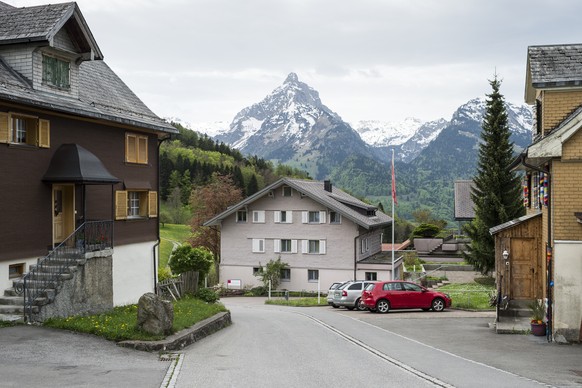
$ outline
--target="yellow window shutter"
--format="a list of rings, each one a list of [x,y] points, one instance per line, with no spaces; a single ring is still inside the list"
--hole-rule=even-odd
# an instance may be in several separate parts
[[[154,218],[158,217],[158,195],[157,191],[150,191],[149,194],[148,208],[149,214],[148,214],[150,218]]]
[[[148,160],[148,151],[147,153],[148,145],[148,138],[146,137],[139,136],[137,139],[138,142],[137,147],[138,145],[138,150],[137,155],[138,153],[137,162],[140,163],[147,164]]]
[[[115,191],[115,198],[116,201],[115,206],[115,220],[127,219],[128,205],[128,191]]]
[[[44,148],[50,148],[50,122],[49,120],[39,119],[38,127],[38,146]]]
[[[126,134],[126,162],[135,163],[137,162],[137,146],[136,142],[137,140],[135,135]]]
[[[9,128],[9,115],[8,113],[0,112],[0,143],[8,143],[9,141],[9,137],[10,133]]]

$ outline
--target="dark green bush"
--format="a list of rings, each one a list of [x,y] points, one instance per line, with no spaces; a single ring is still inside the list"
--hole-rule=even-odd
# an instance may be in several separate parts
[[[441,229],[436,225],[424,223],[422,223],[413,230],[411,238],[432,238],[436,236],[440,231]]]
[[[218,301],[219,297],[217,293],[211,289],[205,288],[200,288],[194,295],[195,298],[199,299],[208,303],[215,303]]]

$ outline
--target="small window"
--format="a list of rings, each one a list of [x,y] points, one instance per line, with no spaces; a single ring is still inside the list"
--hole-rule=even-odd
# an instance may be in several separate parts
[[[302,240],[302,253],[309,254],[325,254],[326,252],[326,241],[324,240]]]
[[[51,86],[63,89],[70,89],[70,62],[54,57],[46,55],[43,55],[43,60],[42,65],[43,71],[42,78],[42,82]]]
[[[153,191],[116,191],[116,220],[125,219],[155,218],[158,216],[157,209],[157,192]]]
[[[16,113],[6,113],[0,112],[0,142],[46,148],[50,148],[50,122],[37,117]]]
[[[291,272],[289,268],[284,268],[286,269],[281,269],[280,275],[281,281],[290,281],[291,279]]]
[[[258,275],[263,272],[262,268],[260,267],[253,267],[253,274],[254,276]]]
[[[263,239],[252,239],[252,252],[255,253],[264,253],[265,251],[265,240]]]
[[[341,216],[339,213],[332,211],[330,213],[330,223],[335,224],[340,224],[341,222]]]
[[[15,264],[9,265],[9,279],[17,278],[21,277],[24,273],[24,269],[25,265],[24,263],[18,263],[20,264]]]
[[[368,281],[377,281],[377,273],[375,272],[365,272],[365,280]]]
[[[317,282],[319,279],[319,270],[308,270],[308,282]]]
[[[246,223],[247,221],[247,211],[245,210],[239,210],[238,212],[237,210],[236,221],[238,223]]]
[[[291,253],[292,251],[292,240],[288,239],[285,239],[281,240],[281,252],[284,253]]]
[[[275,211],[274,214],[274,222],[277,223],[292,223],[292,211]]]
[[[283,186],[282,189],[282,196],[285,197],[291,197],[292,195],[292,188],[288,186]]]
[[[320,212],[318,211],[310,211],[309,214],[309,223],[320,223]]]
[[[126,163],[148,164],[148,137],[146,136],[128,133],[126,135]]]
[[[363,238],[361,241],[361,253],[364,253],[369,251],[368,239],[367,238]]]
[[[253,223],[265,223],[265,212],[264,210],[261,210],[257,211],[253,211]]]
[[[319,253],[320,246],[319,244],[319,240],[309,240],[309,253]]]

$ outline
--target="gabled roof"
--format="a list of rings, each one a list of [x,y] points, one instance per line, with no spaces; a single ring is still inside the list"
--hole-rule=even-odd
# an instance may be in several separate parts
[[[211,219],[204,223],[205,226],[218,225],[224,219],[242,208],[267,195],[270,191],[285,185],[292,187],[303,195],[336,212],[360,226],[366,229],[370,229],[385,226],[392,223],[392,218],[373,207],[365,203],[335,187],[331,188],[331,192],[324,190],[324,182],[287,178],[283,178],[278,181],[266,187],[262,190],[247,198]],[[374,211],[375,215],[371,216],[362,213]]]
[[[458,180],[454,182],[454,216],[455,220],[471,220],[475,218],[474,204],[471,195],[472,189],[474,185],[473,180]]]
[[[90,31],[84,20],[76,3],[68,3],[22,8],[15,8],[0,2],[0,45],[33,41],[46,42],[50,45],[55,34],[62,28],[68,29],[70,37],[78,37],[75,43],[79,46],[80,52],[89,55],[94,60],[85,60],[79,64],[79,94],[76,98],[35,90],[29,82],[0,58],[0,99],[43,109],[95,119],[108,121],[161,132],[172,133],[178,132],[174,127],[154,114],[101,59],[102,55],[96,44]]]
[[[5,2],[0,15],[0,45],[36,42],[46,42],[52,47],[55,35],[63,28],[72,33],[70,35],[77,38],[75,42],[80,53],[86,53],[85,59],[103,59],[103,56],[78,7],[75,2],[52,4],[19,8],[6,6]]]
[[[561,45],[554,45],[532,46],[528,47],[528,51],[526,75],[525,101],[530,104],[535,103],[536,93],[536,89],[563,88],[563,87],[582,86],[582,44],[563,44]]]

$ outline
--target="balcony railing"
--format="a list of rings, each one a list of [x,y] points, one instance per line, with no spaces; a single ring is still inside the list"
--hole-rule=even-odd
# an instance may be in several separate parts
[[[85,253],[113,248],[113,220],[105,221],[88,221],[77,228],[70,236],[57,246],[46,256],[38,261],[23,278],[24,308],[25,320],[29,323],[33,321],[33,315],[38,306],[51,301],[54,297],[56,287],[70,272],[70,268],[75,266],[81,261],[85,259]]]

